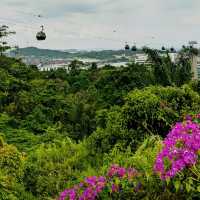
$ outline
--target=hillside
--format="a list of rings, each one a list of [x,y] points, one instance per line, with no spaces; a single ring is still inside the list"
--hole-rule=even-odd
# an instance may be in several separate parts
[[[23,56],[32,57],[30,56],[39,57],[46,57],[63,58],[67,58],[70,54],[70,53],[57,50],[44,49],[40,49],[35,47],[28,47],[26,48],[19,48],[17,51],[18,54]],[[15,52],[10,52],[13,53]]]
[[[28,47],[24,48],[19,48],[18,50],[14,50],[9,53],[13,56],[14,56],[17,54],[24,57],[34,57],[39,58],[43,57],[50,58],[61,58],[65,59],[70,58],[77,58],[75,57],[84,58],[89,58],[102,60],[111,59],[115,59],[117,55],[118,56],[121,56],[125,54],[124,50],[110,50],[92,51],[83,51],[73,50],[73,54],[70,49],[65,51],[57,50],[41,49],[34,47]],[[132,55],[136,53],[134,52],[128,51],[130,52],[126,52],[126,55]]]

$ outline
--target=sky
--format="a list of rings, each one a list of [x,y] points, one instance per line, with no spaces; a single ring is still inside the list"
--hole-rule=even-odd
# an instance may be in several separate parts
[[[197,40],[200,44],[200,0],[33,0],[29,1],[25,0],[0,0],[0,24],[5,24],[9,26],[11,30],[16,31],[16,35],[9,38],[9,42],[20,47],[35,46],[40,48],[59,49],[120,49],[124,47],[125,41],[131,45],[146,46],[157,48],[164,46],[169,47],[173,46],[177,48],[191,40]],[[47,40],[38,42],[35,37],[36,33],[40,30],[40,25],[44,25],[47,36]],[[43,17],[38,17],[39,14]]]

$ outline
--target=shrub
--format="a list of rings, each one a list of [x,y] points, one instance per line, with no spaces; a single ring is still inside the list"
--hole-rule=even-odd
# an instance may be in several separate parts
[[[160,185],[161,181],[157,179],[154,175],[153,169],[153,165],[157,154],[161,148],[161,141],[159,137],[153,137],[146,139],[142,144],[136,153],[131,152],[130,148],[124,151],[120,145],[116,145],[112,151],[106,155],[104,155],[103,164],[101,168],[98,172],[98,177],[94,176],[87,178],[81,183],[81,188],[79,183],[72,187],[73,183],[69,181],[69,189],[65,190],[60,196],[60,199],[68,199],[71,194],[71,199],[75,198],[75,199],[82,195],[87,195],[91,194],[93,199],[125,199],[129,200],[134,199],[140,199],[146,196],[152,196],[148,193],[152,192],[152,188],[150,187],[154,184],[158,186],[155,187],[160,192]],[[99,180],[106,180],[102,183],[103,187],[98,193],[96,190],[99,184]],[[90,183],[91,181],[94,187],[91,189]],[[91,199],[87,197],[86,200]],[[88,185],[88,180],[90,181]],[[95,190],[92,189],[96,188]]]
[[[23,172],[24,158],[22,154],[19,152],[15,146],[4,143],[3,139],[1,137],[0,154],[0,169],[4,171],[4,173],[15,178],[20,182],[21,178],[22,180]]]
[[[33,194],[41,199],[45,199],[49,196],[54,197],[57,195],[60,190],[64,189],[67,181],[73,181],[77,179],[80,175],[80,173],[89,168],[89,165],[86,158],[87,152],[83,144],[83,143],[78,144],[74,144],[70,139],[67,139],[63,141],[56,141],[51,144],[46,144],[41,145],[30,154],[26,163],[24,179],[24,183],[27,190],[32,192]]]
[[[160,178],[167,181],[169,186],[167,187],[175,188],[176,192],[182,192],[187,199],[193,199],[197,197],[197,195],[200,191],[200,183],[199,185],[200,177],[200,165],[199,161],[200,149],[200,127],[198,123],[200,122],[200,115],[190,116],[188,115],[185,122],[180,123],[180,122],[175,125],[169,133],[163,142],[163,148],[161,152],[157,156],[157,158],[154,166],[154,170],[159,174]]]
[[[89,149],[93,149],[92,150],[95,155],[98,152],[104,153],[108,153],[117,143],[125,147],[131,146],[132,150],[136,150],[138,145],[147,137],[150,135],[159,135],[165,137],[173,124],[177,121],[181,120],[185,114],[200,111],[200,96],[186,85],[181,88],[171,87],[149,87],[142,90],[134,90],[128,94],[125,99],[125,103],[122,107],[114,106],[105,114],[103,116],[106,121],[103,126],[99,126],[95,132],[88,138]],[[99,112],[98,117],[99,119]]]
[[[167,133],[171,126],[183,116],[188,113],[193,112],[198,112],[200,108],[199,106],[200,102],[200,99],[198,94],[190,89],[188,86],[185,86],[181,88],[169,87],[150,87],[143,90],[135,90],[129,93],[129,95],[127,96],[125,105],[122,108],[122,117],[124,120],[123,124],[124,128],[129,130],[134,129],[141,129],[150,134],[157,134],[165,137]]]
[[[134,185],[133,181],[135,177],[137,177],[138,172],[134,168],[130,168],[126,169],[115,164],[113,165],[112,165],[108,171],[107,175],[105,176],[95,177],[97,176],[88,177],[82,182],[72,188],[66,190],[60,194],[59,200],[66,200],[64,199],[75,200],[77,199],[82,200],[94,200],[98,198],[103,199],[129,199],[129,198],[133,192],[139,190],[138,184]],[[122,191],[124,192],[119,192]]]
[[[25,200],[23,199],[31,200],[35,200],[35,199],[32,195],[27,193],[24,188],[22,180],[23,174],[25,157],[17,150],[17,148],[12,145],[9,145],[5,143],[1,137],[0,138],[0,199],[3,200]]]

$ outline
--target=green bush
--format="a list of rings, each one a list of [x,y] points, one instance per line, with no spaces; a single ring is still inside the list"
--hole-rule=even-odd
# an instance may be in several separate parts
[[[1,138],[0,153],[0,169],[4,171],[4,173],[15,178],[19,181],[22,179],[23,174],[24,156],[19,152],[15,146],[4,143],[2,139]]]
[[[6,144],[0,136],[0,188],[0,199],[3,200],[25,200],[23,199],[30,200],[35,200],[35,198],[30,194],[25,191],[22,180],[23,176],[24,165],[25,159],[24,155],[23,155],[19,152],[15,146]]]
[[[83,171],[88,169],[89,167],[87,155],[87,152],[83,144],[74,144],[69,139],[62,141],[58,141],[51,144],[45,144],[41,145],[30,154],[26,163],[25,168],[24,183],[27,190],[32,192],[33,194],[41,199],[46,199],[49,197],[55,197],[58,193],[60,191],[70,182],[72,182],[78,178]]]
[[[125,99],[125,104],[121,107],[113,106],[107,113],[103,112],[97,114],[98,123],[103,125],[97,125],[100,127],[87,139],[89,147],[94,153],[99,152],[109,152],[115,145],[119,143],[125,147],[129,145],[136,150],[138,144],[144,140],[147,136],[152,135],[158,135],[165,137],[171,127],[175,122],[180,120],[186,114],[200,111],[200,98],[198,94],[192,90],[189,86],[186,85],[181,88],[171,87],[164,87],[154,86],[146,88],[142,90],[137,89],[130,92]],[[106,124],[104,123],[106,118]]]
[[[132,130],[132,129],[136,130],[141,129],[147,133],[152,134],[157,134],[162,136],[166,136],[170,128],[175,122],[180,120],[183,116],[192,112],[199,112],[200,108],[200,98],[198,94],[192,90],[187,86],[183,86],[182,88],[170,87],[150,87],[143,90],[135,90],[129,93],[129,95],[127,96],[125,105],[122,108],[122,117],[124,121],[123,123],[124,129]]]

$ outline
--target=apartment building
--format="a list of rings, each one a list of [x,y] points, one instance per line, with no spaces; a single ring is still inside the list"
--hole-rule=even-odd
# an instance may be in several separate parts
[[[193,80],[200,80],[200,57],[198,56],[193,56],[192,61],[192,66]]]

